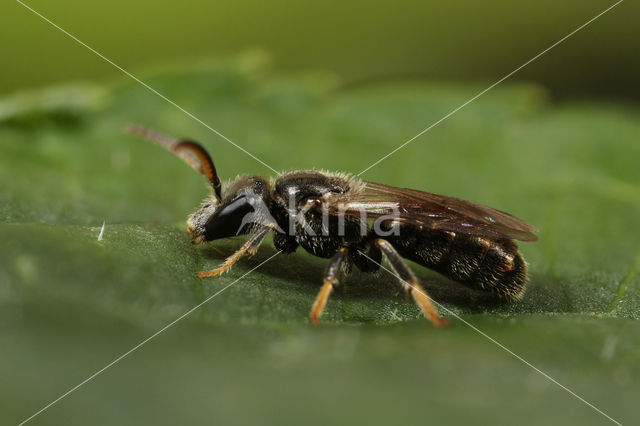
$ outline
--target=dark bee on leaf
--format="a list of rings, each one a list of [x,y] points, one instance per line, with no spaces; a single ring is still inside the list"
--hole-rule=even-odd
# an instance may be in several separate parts
[[[309,170],[284,173],[276,178],[256,176],[241,176],[223,188],[211,158],[203,147],[192,141],[180,141],[133,124],[127,130],[159,144],[181,158],[207,178],[214,193],[188,220],[188,230],[195,245],[238,235],[250,235],[249,239],[217,269],[198,273],[198,278],[216,276],[228,270],[245,255],[254,255],[268,234],[273,233],[274,248],[284,253],[293,253],[299,246],[316,256],[330,259],[321,288],[311,310],[311,322],[317,324],[332,290],[338,285],[339,272],[350,270],[352,265],[364,272],[376,272],[385,257],[403,286],[431,322],[442,326],[448,322],[439,315],[433,303],[403,258],[408,259],[442,274],[471,288],[491,294],[500,299],[515,300],[523,296],[527,279],[526,262],[518,251],[516,240],[536,242],[536,228],[502,211],[456,198],[360,180],[348,174]]]

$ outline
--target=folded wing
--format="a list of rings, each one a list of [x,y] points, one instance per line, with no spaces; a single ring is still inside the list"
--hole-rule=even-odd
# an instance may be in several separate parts
[[[343,214],[355,216],[366,214],[367,219],[376,219],[390,214],[401,223],[412,224],[432,229],[448,231],[498,239],[505,238],[526,241],[537,241],[537,236],[533,234],[538,229],[505,212],[464,200],[406,188],[400,188],[372,182],[365,182],[366,188],[359,194],[332,194],[327,201],[327,206],[331,214]]]

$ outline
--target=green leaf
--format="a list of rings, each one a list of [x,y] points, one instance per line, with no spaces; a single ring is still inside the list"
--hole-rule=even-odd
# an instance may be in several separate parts
[[[633,423],[640,376],[640,232],[640,155],[638,111],[636,107],[590,102],[554,103],[540,87],[503,83],[362,175],[364,179],[460,197],[506,210],[539,227],[540,242],[521,244],[532,277],[523,301],[501,305],[416,265],[412,265],[445,316],[460,315],[449,329],[434,329],[404,297],[393,277],[381,272],[372,276],[353,272],[329,301],[321,328],[309,327],[308,314],[327,262],[302,252],[275,257],[254,272],[250,271],[275,253],[269,240],[254,258],[243,260],[221,278],[197,281],[196,272],[214,267],[241,245],[242,238],[224,240],[207,247],[192,246],[183,221],[209,193],[204,179],[168,153],[122,132],[130,121],[202,142],[210,151],[223,180],[239,174],[270,174],[270,170],[142,86],[127,80],[111,86],[62,87],[0,100],[0,342],[2,346],[0,405],[3,421],[20,422],[198,304],[199,308],[32,420],[43,424],[186,423],[443,423],[523,424],[560,423],[606,424],[606,418],[509,353],[505,347],[621,423]],[[277,170],[320,168],[358,173],[472,97],[486,86],[407,80],[343,88],[332,75],[276,76],[266,74],[261,56],[226,63],[209,63],[185,70],[163,70],[142,77],[149,85]]]

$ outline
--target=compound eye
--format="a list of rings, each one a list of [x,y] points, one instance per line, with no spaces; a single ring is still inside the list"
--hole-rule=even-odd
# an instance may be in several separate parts
[[[246,196],[242,195],[234,199],[226,205],[220,207],[216,211],[207,221],[205,225],[205,240],[208,241],[239,235],[247,222],[247,215],[255,211]]]

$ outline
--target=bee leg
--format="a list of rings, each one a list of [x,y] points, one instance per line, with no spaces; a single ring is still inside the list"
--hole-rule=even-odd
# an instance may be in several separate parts
[[[442,326],[450,324],[448,320],[439,316],[438,312],[431,299],[420,284],[417,278],[392,245],[392,244],[383,239],[377,239],[373,242],[382,252],[389,262],[396,275],[401,279],[401,283],[404,288],[412,297],[416,303],[420,308],[428,320],[435,325]]]
[[[338,277],[343,263],[347,255],[347,248],[341,247],[330,261],[325,272],[323,284],[315,300],[310,313],[311,322],[315,325],[319,324],[319,319],[323,311],[329,297],[334,288],[338,285]]]
[[[203,271],[197,274],[197,278],[201,279],[207,277],[219,275],[228,270],[239,260],[245,255],[253,256],[257,251],[259,247],[273,227],[268,225],[259,229],[257,233],[253,234],[250,239],[245,242],[242,247],[226,259],[220,267],[209,271]]]

